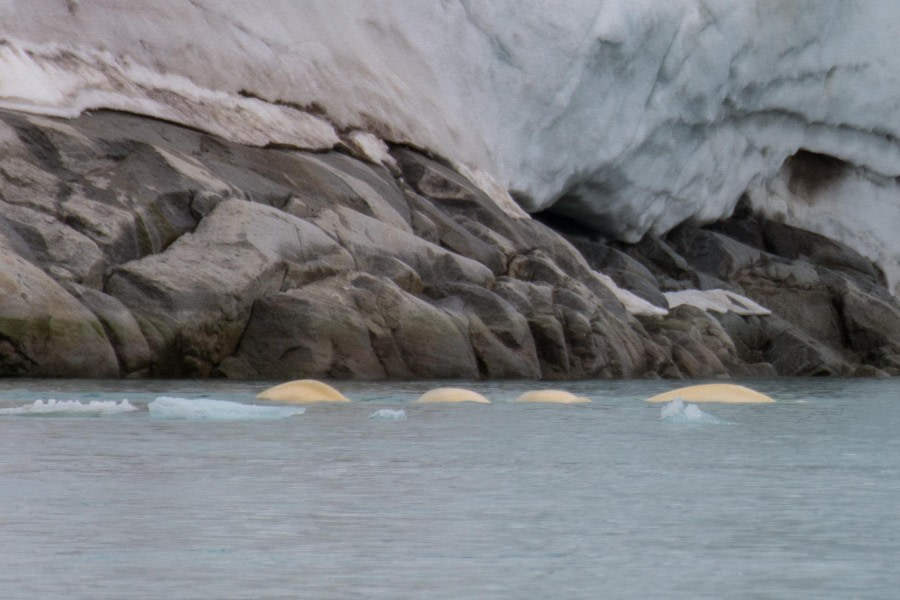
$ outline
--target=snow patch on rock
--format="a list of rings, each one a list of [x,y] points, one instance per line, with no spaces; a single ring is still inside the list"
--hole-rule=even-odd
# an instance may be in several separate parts
[[[671,308],[686,304],[707,311],[722,313],[732,312],[742,316],[767,316],[772,314],[770,310],[746,297],[724,289],[700,290],[695,289],[672,292],[665,292],[664,294]]]
[[[594,271],[594,276],[607,287],[622,304],[629,313],[633,315],[650,316],[664,316],[668,314],[668,310],[656,306],[633,293],[618,286],[612,278],[602,273]]]

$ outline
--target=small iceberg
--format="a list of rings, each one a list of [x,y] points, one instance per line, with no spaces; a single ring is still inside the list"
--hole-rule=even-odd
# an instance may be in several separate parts
[[[46,400],[37,400],[30,404],[21,406],[4,408],[0,409],[0,415],[27,416],[34,416],[38,415],[51,416],[104,416],[138,411],[139,410],[126,399],[119,402],[113,401],[95,401],[84,402],[73,400],[62,400],[48,399]]]
[[[148,404],[150,416],[155,419],[178,420],[207,420],[224,421],[247,420],[269,420],[286,418],[304,413],[305,409],[300,407],[270,406],[244,404],[235,402],[207,399],[190,399],[174,397],[159,397]]]
[[[369,418],[374,420],[387,421],[405,420],[407,416],[405,411],[401,409],[400,410],[386,409],[380,409],[370,414]]]
[[[676,398],[663,406],[661,410],[661,419],[667,422],[674,423],[720,423],[721,421],[712,415],[702,411],[694,404],[685,404],[681,398]]]

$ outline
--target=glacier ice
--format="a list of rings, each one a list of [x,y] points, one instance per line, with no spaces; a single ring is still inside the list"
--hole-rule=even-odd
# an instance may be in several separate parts
[[[685,220],[708,221],[728,215],[742,195],[767,215],[839,239],[881,264],[895,293],[900,292],[900,237],[892,232],[900,222],[900,104],[897,100],[900,59],[894,40],[900,21],[900,6],[892,0],[841,1],[801,0],[461,0],[450,2],[270,1],[262,5],[235,0],[145,1],[10,0],[0,4],[0,106],[64,116],[99,107],[121,109],[181,122],[248,144],[283,143],[318,149],[332,146],[343,136],[382,156],[381,147],[365,134],[425,147],[490,178],[513,194],[530,211],[548,208],[581,218],[611,237],[634,242],[648,231],[663,232]],[[789,159],[800,151],[836,158],[842,166],[821,179],[825,185],[797,185]]]

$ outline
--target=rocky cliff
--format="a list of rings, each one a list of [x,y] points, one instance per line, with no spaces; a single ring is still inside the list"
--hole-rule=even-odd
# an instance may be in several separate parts
[[[7,111],[0,113],[0,374],[8,376],[137,377],[225,376],[239,378],[575,378],[592,377],[900,374],[900,304],[887,290],[884,274],[870,261],[836,241],[753,215],[748,208],[731,218],[703,228],[683,226],[662,237],[649,235],[635,245],[604,241],[576,222],[551,215],[529,216],[516,207],[496,200],[444,161],[410,147],[370,148],[367,138],[348,137],[334,151],[316,153],[281,147],[250,147],[160,120],[104,110],[66,121]]]

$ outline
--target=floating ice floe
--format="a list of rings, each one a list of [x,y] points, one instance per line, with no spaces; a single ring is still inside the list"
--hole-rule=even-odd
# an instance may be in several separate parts
[[[95,401],[84,402],[73,400],[64,400],[48,399],[46,400],[37,400],[30,404],[14,407],[0,408],[0,415],[26,416],[31,415],[66,415],[101,416],[125,413],[139,410],[126,399],[119,402],[113,401]]]
[[[703,412],[694,404],[685,404],[681,398],[677,398],[672,401],[664,405],[661,410],[661,419],[671,423],[720,423],[721,421],[712,415]]]
[[[369,415],[369,418],[375,420],[387,421],[404,420],[408,417],[407,416],[404,410],[382,409],[375,411]]]
[[[281,419],[305,413],[305,409],[300,407],[268,406],[243,404],[235,402],[207,399],[190,399],[174,397],[159,397],[148,404],[150,416],[155,419],[188,420],[258,420]]]

